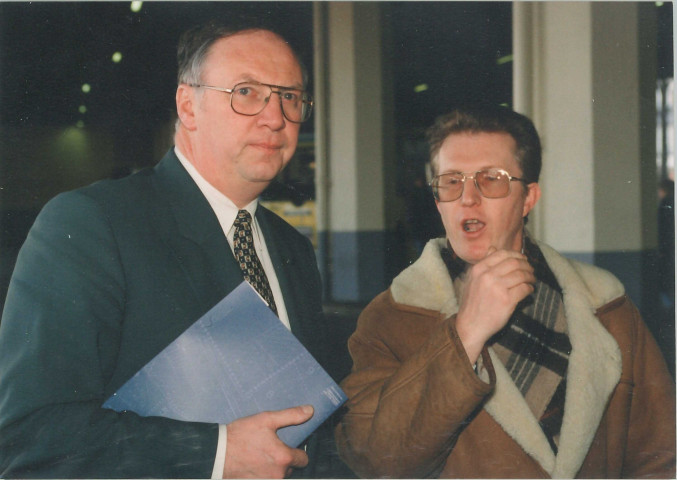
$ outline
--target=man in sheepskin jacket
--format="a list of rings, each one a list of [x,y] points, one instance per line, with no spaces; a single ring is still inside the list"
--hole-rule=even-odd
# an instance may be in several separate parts
[[[564,258],[548,246],[529,238],[524,229],[526,217],[540,197],[541,146],[531,120],[507,109],[461,109],[440,118],[429,132],[434,179],[431,184],[447,237],[430,241],[417,261],[398,276],[387,291],[375,298],[361,315],[348,345],[355,366],[342,385],[349,397],[348,410],[335,430],[341,458],[359,475],[367,477],[553,478],[675,478],[675,388],[659,349],[618,280],[607,271]]]

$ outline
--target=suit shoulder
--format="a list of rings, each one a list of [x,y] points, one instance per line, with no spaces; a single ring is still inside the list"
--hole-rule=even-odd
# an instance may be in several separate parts
[[[302,234],[294,227],[285,220],[271,210],[260,204],[257,209],[257,214],[262,215],[266,222],[268,222],[272,228],[285,235],[289,235],[298,239],[303,239],[307,242],[310,242],[306,236]]]
[[[89,185],[76,190],[75,191],[94,198],[100,198],[105,199],[112,198],[122,198],[135,192],[141,192],[147,190],[154,172],[153,169],[145,169],[136,173],[120,179],[106,179],[95,182]]]
[[[58,194],[47,202],[42,208],[35,221],[35,225],[46,224],[55,225],[59,223],[68,224],[72,226],[79,225],[85,226],[94,222],[99,219],[105,222],[116,221],[129,222],[130,217],[142,214],[145,208],[149,203],[145,197],[151,189],[147,180],[135,176],[114,180],[101,180],[89,185]]]
[[[105,179],[97,181],[89,185],[59,194],[53,199],[57,202],[71,202],[84,201],[88,199],[100,204],[103,208],[110,207],[114,208],[126,203],[136,203],[139,199],[139,195],[143,195],[151,191],[150,185],[153,169],[144,169],[144,170],[124,178],[116,179]]]

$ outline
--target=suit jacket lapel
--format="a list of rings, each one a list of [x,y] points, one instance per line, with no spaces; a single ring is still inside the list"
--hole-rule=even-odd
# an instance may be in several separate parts
[[[269,220],[268,215],[271,215],[266,208],[259,205],[256,213],[256,217],[266,242],[266,247],[270,256],[280,288],[281,289],[292,331],[298,337],[302,334],[298,319],[298,304],[297,299],[294,294],[294,290],[289,277],[289,269],[293,268],[294,260],[293,253],[290,249],[286,238],[274,226]]]
[[[160,210],[168,213],[167,217],[157,219],[162,223],[161,230],[169,233],[163,238],[189,278],[194,293],[205,311],[213,306],[242,281],[242,276],[216,216],[207,200],[171,150],[156,167],[156,177],[155,186],[161,199],[170,208]]]
[[[202,315],[243,281],[242,274],[216,216],[207,200],[171,150],[155,168],[155,187],[159,194],[160,201],[170,208],[157,209],[167,214],[154,219],[165,236],[161,239],[168,245],[174,258],[180,263],[190,281],[192,292],[198,300]],[[305,314],[304,288],[294,283],[304,276],[293,238],[271,220],[272,213],[259,205],[256,215],[284,298],[292,332],[312,352],[313,328],[305,323],[311,320]]]

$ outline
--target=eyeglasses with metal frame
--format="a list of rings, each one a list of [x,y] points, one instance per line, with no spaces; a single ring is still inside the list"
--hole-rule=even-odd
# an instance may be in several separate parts
[[[471,175],[467,173],[459,172],[448,172],[435,176],[430,183],[434,197],[439,202],[449,202],[454,201],[462,196],[466,180],[472,179],[477,189],[483,197],[494,199],[507,197],[511,191],[511,181],[518,181],[523,182],[526,186],[527,182],[525,179],[511,176],[507,171],[499,168],[487,168],[478,171]]]
[[[312,112],[313,100],[310,94],[303,90],[295,88],[250,81],[236,84],[232,89],[202,84],[187,84],[192,87],[209,89],[230,94],[230,105],[234,112],[247,116],[254,116],[262,112],[268,103],[273,93],[278,94],[283,115],[289,121],[293,123],[302,123],[309,119]]]

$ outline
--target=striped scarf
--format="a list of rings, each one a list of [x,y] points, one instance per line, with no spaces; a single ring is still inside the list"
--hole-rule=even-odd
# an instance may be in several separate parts
[[[556,453],[564,410],[564,396],[566,388],[566,375],[571,347],[566,330],[566,319],[563,308],[561,289],[539,248],[526,237],[524,252],[535,271],[536,281],[534,292],[519,303],[506,326],[493,337],[489,342],[525,399],[530,409],[539,422],[554,452]],[[447,265],[457,294],[462,287],[467,264],[455,255],[449,244],[442,251],[442,257]]]

